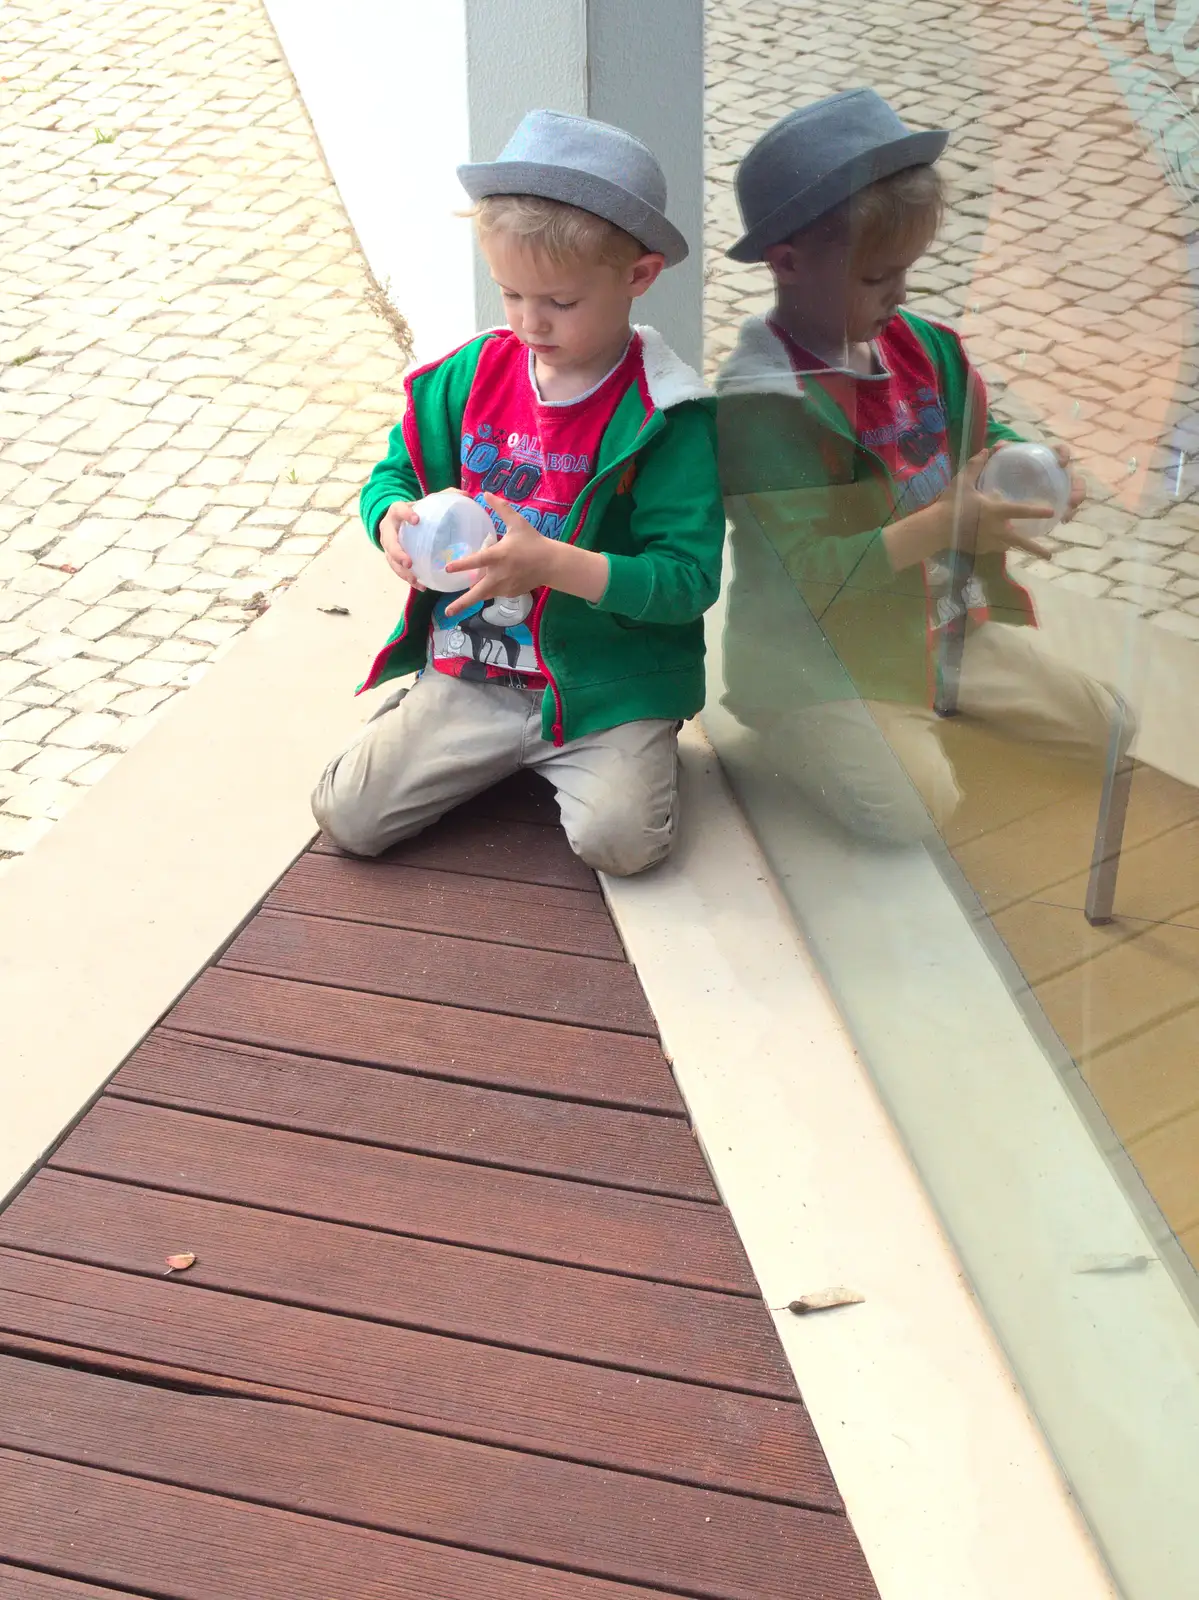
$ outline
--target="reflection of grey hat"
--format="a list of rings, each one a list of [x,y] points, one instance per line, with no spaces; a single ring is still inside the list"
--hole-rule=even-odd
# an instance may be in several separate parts
[[[688,254],[687,242],[665,216],[667,189],[663,171],[650,150],[630,134],[595,120],[544,110],[534,110],[523,119],[496,161],[459,166],[457,175],[473,202],[497,194],[531,195],[565,203],[593,213],[625,230],[652,252],[664,254],[668,267],[680,263]]]
[[[936,162],[950,138],[946,131],[911,131],[881,97],[868,88],[839,93],[790,112],[766,132],[743,157],[736,174],[736,192],[745,234],[726,254],[734,260],[750,262],[764,259],[764,250],[822,216],[870,184],[907,168]]]

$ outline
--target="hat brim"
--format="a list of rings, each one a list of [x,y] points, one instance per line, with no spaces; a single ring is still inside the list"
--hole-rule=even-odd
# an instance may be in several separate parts
[[[762,262],[765,249],[791,237],[795,232],[824,215],[871,184],[912,167],[932,164],[943,154],[949,139],[949,133],[943,130],[916,131],[853,157],[788,199],[773,212],[746,232],[725,254],[735,262]]]
[[[457,170],[458,178],[472,201],[503,194],[531,195],[578,207],[603,218],[626,231],[652,253],[661,253],[670,267],[682,262],[690,252],[686,240],[665,216],[636,195],[609,180],[578,169],[525,161],[501,161],[462,165]]]

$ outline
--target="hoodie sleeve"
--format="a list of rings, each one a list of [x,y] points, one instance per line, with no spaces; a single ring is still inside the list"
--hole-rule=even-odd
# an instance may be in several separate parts
[[[715,425],[710,404],[689,401],[670,410],[666,427],[639,459],[629,531],[637,554],[609,553],[609,585],[595,607],[643,623],[677,625],[694,621],[712,606],[719,594],[725,525],[716,458]]]
[[[414,501],[421,498],[423,491],[404,438],[404,428],[401,422],[390,431],[387,455],[374,468],[360,495],[360,513],[368,535],[378,547],[379,543],[379,523],[390,505],[398,501]]]

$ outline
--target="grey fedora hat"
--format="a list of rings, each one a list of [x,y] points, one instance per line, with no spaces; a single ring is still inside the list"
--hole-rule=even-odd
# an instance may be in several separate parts
[[[870,88],[842,92],[792,111],[761,136],[741,160],[734,183],[745,234],[726,253],[733,260],[749,262],[764,260],[764,250],[824,215],[867,185],[907,168],[936,162],[950,138],[947,131],[912,131],[886,102]]]
[[[534,110],[525,116],[496,161],[459,166],[457,175],[473,202],[497,194],[532,195],[572,205],[599,216],[625,230],[652,252],[664,254],[668,267],[680,263],[689,254],[686,240],[666,218],[667,187],[662,169],[650,150],[627,132],[591,119],[545,110]]]

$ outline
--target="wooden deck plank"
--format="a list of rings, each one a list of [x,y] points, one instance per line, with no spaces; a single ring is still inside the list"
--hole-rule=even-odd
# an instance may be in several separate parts
[[[363,1146],[282,1130],[260,1128],[105,1096],[56,1151],[50,1167],[181,1193],[566,1264],[747,1295],[758,1293],[753,1275],[727,1213],[720,1207]]]
[[[607,911],[589,892],[428,870],[386,862],[373,862],[309,853],[300,858],[269,895],[265,905],[275,909],[474,939],[493,943],[623,961],[625,954]]]
[[[0,1600],[130,1600],[130,1592],[109,1587],[99,1588],[92,1585],[61,1578],[25,1567],[19,1568],[0,1563]]]
[[[716,1203],[720,1200],[692,1131],[682,1119],[592,1106],[278,1052],[157,1029],[126,1063],[109,1086],[109,1094],[302,1132],[331,1133],[361,1143]]]
[[[117,1373],[133,1369],[197,1388],[210,1376],[233,1390],[493,1445],[790,1503],[811,1504],[827,1475],[805,1409],[799,1404],[647,1376],[573,1360],[556,1359],[188,1285],[186,1278],[143,1278],[0,1247],[0,1349],[27,1350],[31,1341],[67,1349],[70,1359]]]
[[[205,1036],[380,1067],[392,1067],[436,1077],[630,1109],[685,1115],[683,1103],[656,1040],[453,1008],[241,973],[225,968],[211,968],[201,974],[168,1015],[171,1027]]]
[[[661,1593],[567,1574],[377,1532],[9,1451],[0,1451],[0,1499],[7,1511],[0,1523],[0,1558],[42,1566],[72,1564],[75,1576],[94,1582],[122,1584],[160,1600],[361,1600],[544,1600],[550,1584],[556,1600],[661,1600]]]
[[[599,896],[599,885],[594,873],[574,855],[560,829],[496,818],[472,816],[454,812],[413,839],[402,842],[379,859],[437,870],[585,890]],[[323,835],[312,846],[317,853],[344,854]]]
[[[559,825],[559,810],[553,785],[538,773],[524,769],[466,801],[458,808],[459,814],[469,817],[482,817],[500,820],[538,823],[550,826]]]
[[[11,1358],[0,1358],[0,1385],[6,1397],[0,1417],[0,1444],[16,1451],[36,1451],[67,1461],[446,1544],[624,1582],[654,1586],[718,1600],[795,1600],[811,1591],[811,1568],[832,1566],[853,1544],[841,1517],[483,1446],[292,1406],[193,1396]]]
[[[478,941],[263,909],[247,925],[220,959],[223,968],[462,1008],[656,1037],[656,1025],[631,965],[595,958],[529,949],[512,952]]]
[[[791,1400],[798,1398],[793,1376],[775,1337],[769,1315],[760,1300],[607,1275],[235,1206],[47,1170],[18,1197],[0,1225],[0,1240],[37,1252],[156,1278],[163,1274],[163,1255],[194,1248],[198,1256],[189,1283],[422,1330]]]

